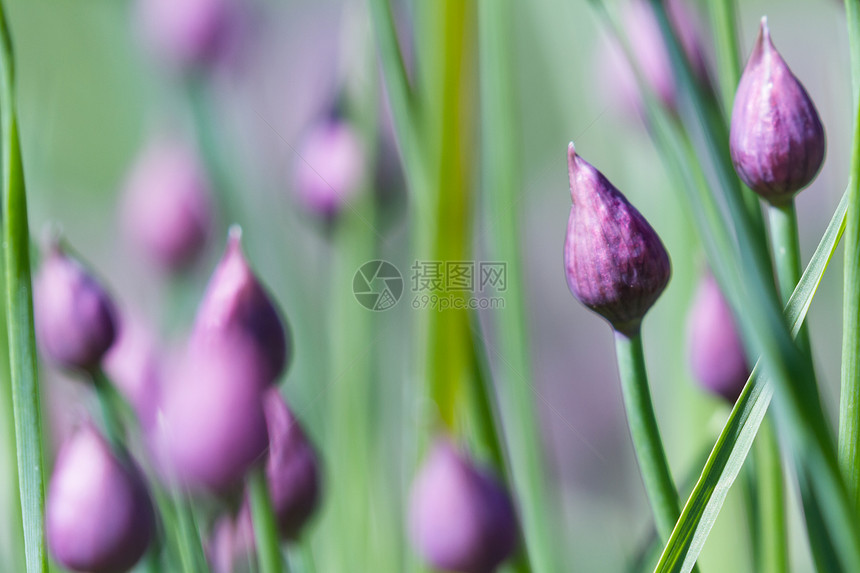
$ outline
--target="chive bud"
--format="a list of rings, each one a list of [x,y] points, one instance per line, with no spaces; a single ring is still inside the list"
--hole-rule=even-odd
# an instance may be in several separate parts
[[[106,373],[119,391],[134,409],[141,424],[145,428],[149,427],[154,420],[158,407],[162,370],[161,357],[152,333],[137,319],[126,319],[121,322],[117,339],[105,356],[104,367]]]
[[[115,309],[110,297],[92,274],[77,260],[66,253],[57,240],[53,239],[49,245],[34,285],[34,309],[36,328],[42,351],[49,360],[64,368],[91,372],[95,370],[114,341],[116,330]]]
[[[815,107],[803,86],[793,74],[772,43],[766,19],[763,17],[758,37],[738,86],[733,107],[730,135],[731,156],[739,177],[752,189],[771,203],[778,204],[790,201],[796,192],[807,186],[818,173],[825,155],[825,137],[824,130]]]
[[[139,0],[138,11],[144,39],[150,48],[163,60],[180,69],[209,66],[219,60],[229,46],[230,40],[234,32],[235,8],[233,0]]]
[[[289,358],[289,342],[288,332],[270,296],[250,267],[242,251],[241,240],[241,230],[237,225],[230,229],[226,250],[211,278],[202,302],[197,312],[192,338],[192,345],[201,346],[237,339],[242,340],[259,363],[265,385],[275,381],[284,370]]]
[[[750,370],[731,310],[713,276],[707,274],[702,279],[694,299],[688,319],[688,352],[690,368],[695,378],[705,390],[721,396],[733,405],[742,391],[749,376]]]
[[[280,534],[286,539],[296,539],[301,529],[317,508],[321,491],[319,462],[315,451],[295,417],[284,400],[278,388],[273,387],[266,390],[263,399],[269,437],[269,447],[266,468],[266,474],[272,506],[277,520]]]
[[[645,219],[601,173],[577,154],[572,142],[568,150],[570,187],[573,203],[570,213],[564,252],[566,276],[570,290],[580,302],[609,321],[613,328],[628,335],[637,331],[643,318],[667,285],[671,272],[669,256],[655,231]]]
[[[358,135],[348,122],[338,119],[326,119],[313,127],[307,135],[296,158],[294,175],[297,198],[307,210],[326,219],[333,219],[340,211],[360,190],[365,178],[365,165],[366,159],[363,145]]]
[[[254,350],[240,339],[189,349],[166,385],[158,427],[154,429],[154,449],[163,475],[169,482],[177,482],[192,490],[205,490],[227,498],[240,491],[244,476],[257,463],[262,463],[268,444],[268,438],[260,388],[264,385],[262,369]]]
[[[158,267],[169,272],[177,272],[187,267],[199,257],[204,248],[212,226],[212,213],[209,184],[203,169],[193,150],[178,141],[160,140],[151,144],[136,161],[129,174],[124,189],[121,215],[123,226],[131,244]]]
[[[91,426],[87,425],[78,430],[61,448],[50,481],[46,507],[46,532],[50,550],[57,562],[67,569],[95,573],[118,573],[130,570],[147,550],[154,532],[154,512],[149,494],[139,470],[131,461],[118,459],[100,434]]]
[[[433,446],[412,487],[409,517],[412,541],[419,553],[433,568],[464,573],[492,573],[514,550],[519,535],[514,507],[508,494],[494,478],[476,467],[445,438],[439,438]]]

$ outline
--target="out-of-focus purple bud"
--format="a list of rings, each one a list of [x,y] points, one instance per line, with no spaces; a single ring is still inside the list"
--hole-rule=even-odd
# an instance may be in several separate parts
[[[653,8],[647,0],[636,0],[626,5],[623,17],[624,26],[632,55],[645,80],[663,104],[674,111],[677,107],[677,83],[673,73],[671,59]],[[665,5],[670,24],[680,42],[685,55],[698,79],[705,85],[709,80],[706,61],[701,41],[701,28],[694,13],[684,0],[668,0]],[[611,87],[606,89],[612,97],[621,101],[624,105],[637,111],[641,104],[641,100],[634,72],[619,46],[613,44],[608,51],[602,52],[601,73],[610,72]]]
[[[209,185],[204,171],[194,151],[180,141],[163,139],[152,143],[140,156],[130,172],[124,190],[121,214],[124,230],[132,244],[159,267],[174,272],[182,269],[195,261],[204,249],[211,230],[213,218]]]
[[[49,360],[65,368],[89,371],[96,369],[115,339],[116,323],[114,306],[109,296],[100,284],[80,262],[68,255],[56,241],[52,240],[48,247],[34,286],[34,308],[36,328],[42,351]]]
[[[161,357],[152,334],[138,319],[127,319],[122,321],[118,338],[105,357],[104,362],[105,371],[117,388],[134,409],[142,426],[147,429],[154,420],[160,400],[161,370]]]
[[[771,203],[778,204],[790,201],[796,192],[807,186],[816,176],[823,162],[826,147],[824,130],[815,107],[803,86],[793,74],[772,43],[766,19],[763,17],[758,37],[738,86],[733,107],[730,134],[730,152],[738,175],[748,186]]]
[[[264,404],[269,436],[269,449],[266,467],[266,473],[271,500],[281,536],[287,539],[296,539],[303,526],[313,514],[318,505],[321,489],[319,464],[316,452],[277,388],[273,387],[266,390],[264,396]]]
[[[170,482],[178,482],[193,490],[205,490],[227,497],[239,492],[244,477],[254,464],[263,462],[268,445],[268,438],[261,389],[265,385],[263,371],[255,351],[243,339],[226,340],[199,347],[191,347],[163,390],[163,402],[157,427],[153,428],[153,448],[162,475]]]
[[[56,561],[68,569],[93,573],[120,573],[130,570],[146,551],[154,532],[154,512],[149,494],[139,471],[131,461],[121,461],[114,455],[109,446],[92,426],[83,426],[61,449],[50,482],[46,506],[46,530],[49,547]]]
[[[411,538],[418,552],[435,568],[465,573],[492,573],[513,551],[517,543],[518,529],[515,511],[508,494],[495,479],[478,469],[445,438],[438,438],[412,486],[409,517]]]
[[[573,204],[570,213],[564,252],[566,276],[570,290],[579,301],[608,320],[615,329],[626,334],[637,331],[643,318],[667,285],[671,272],[669,256],[655,231],[645,219],[601,173],[578,155],[571,142],[568,151],[570,188]]]
[[[290,357],[290,341],[287,330],[273,301],[248,264],[241,247],[241,229],[235,226],[230,229],[226,251],[210,279],[204,298],[198,310],[192,335],[192,346],[205,346],[225,340],[241,339],[256,357],[266,385],[273,382],[281,375]]]
[[[223,515],[215,522],[206,549],[207,558],[211,569],[214,573],[235,573],[234,564],[241,558],[247,556],[247,552],[251,547],[245,545],[244,536],[239,536],[237,526],[232,515]]]
[[[347,122],[339,119],[326,119],[313,127],[302,144],[295,162],[294,180],[298,199],[307,210],[326,218],[332,218],[358,193],[365,182],[366,158],[364,147],[357,133]]]
[[[234,0],[138,0],[138,14],[145,41],[159,57],[179,68],[197,67],[210,65],[220,58],[230,43],[231,36],[235,31],[232,26],[238,11]]]
[[[694,376],[704,389],[721,396],[732,404],[737,400],[748,378],[750,370],[740,338],[730,308],[713,277],[708,273],[703,278],[697,291],[688,319],[688,351],[690,367]]]

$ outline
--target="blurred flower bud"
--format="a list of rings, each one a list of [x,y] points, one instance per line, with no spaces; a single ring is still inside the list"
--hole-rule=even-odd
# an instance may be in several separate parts
[[[66,254],[56,240],[52,240],[47,249],[34,285],[34,309],[36,328],[42,351],[49,360],[64,368],[92,371],[98,367],[103,357],[114,341],[116,328],[115,311],[112,301],[99,283],[79,261]]]
[[[296,157],[294,174],[297,196],[302,205],[310,211],[327,219],[335,217],[346,204],[358,193],[365,182],[366,156],[363,144],[354,129],[345,121],[338,119],[326,119],[313,127],[304,140]]]
[[[570,186],[573,203],[569,219],[564,253],[566,276],[570,290],[579,301],[608,320],[615,329],[626,334],[637,331],[642,319],[667,285],[671,272],[669,256],[655,231],[644,218],[602,174],[578,155],[571,142],[568,152]]]
[[[674,76],[671,59],[653,8],[648,0],[636,0],[624,6],[623,21],[631,53],[646,82],[664,106],[674,111],[677,107],[677,83]],[[703,84],[709,83],[707,65],[701,40],[701,28],[694,13],[684,0],[668,0],[665,5],[670,24],[697,79]],[[641,103],[641,99],[633,70],[620,47],[613,40],[609,49],[601,52],[600,73],[605,77],[609,70],[608,85],[605,89],[612,98],[618,100],[626,107],[638,112]]]
[[[239,492],[244,477],[254,464],[262,463],[268,446],[266,422],[260,388],[264,386],[263,373],[255,352],[243,339],[225,340],[199,347],[191,347],[165,387],[159,423],[154,431],[154,452],[162,473],[169,482],[176,481],[193,490],[205,490],[227,497]]]
[[[146,551],[154,533],[154,510],[141,474],[131,461],[121,461],[115,456],[110,447],[92,426],[83,426],[61,449],[50,482],[46,508],[46,530],[49,547],[56,561],[68,569],[93,573],[118,573],[130,570]]]
[[[159,267],[171,272],[181,270],[196,260],[203,250],[210,232],[213,218],[209,184],[203,169],[193,150],[177,141],[160,140],[153,143],[142,153],[131,170],[125,186],[121,212],[123,227],[131,243]]]
[[[690,366],[694,376],[704,389],[721,396],[732,404],[736,401],[744,387],[750,373],[750,369],[745,354],[730,308],[713,277],[708,273],[702,279],[688,317],[688,351]]]
[[[803,86],[793,74],[772,43],[766,19],[763,17],[757,41],[739,83],[733,107],[730,135],[730,151],[738,176],[752,189],[768,201],[776,204],[790,201],[797,192],[809,184],[817,175],[825,156],[825,134],[816,109]]]
[[[266,390],[263,398],[269,437],[269,449],[266,467],[266,473],[271,501],[278,523],[280,534],[287,539],[296,539],[301,529],[317,508],[321,490],[319,464],[316,452],[280,393],[279,388],[273,387]]]
[[[236,16],[235,0],[138,0],[139,17],[145,41],[159,57],[179,68],[200,67],[210,65],[220,58],[230,42],[230,37],[234,32],[232,24]]]
[[[409,522],[412,541],[420,554],[435,568],[465,573],[492,573],[513,551],[518,539],[518,529],[515,511],[508,494],[496,480],[477,468],[454,448],[446,438],[439,438],[433,446],[412,487]]]
[[[290,356],[290,343],[288,332],[270,296],[249,266],[241,248],[241,229],[235,226],[230,229],[226,250],[211,278],[202,302],[198,310],[192,335],[192,345],[203,346],[225,340],[241,339],[255,356],[263,375],[264,385],[273,382],[283,373]]]
[[[160,397],[161,371],[161,358],[151,332],[137,319],[126,319],[121,322],[118,339],[104,358],[104,370],[116,387],[134,409],[142,426],[147,429],[155,419]]]

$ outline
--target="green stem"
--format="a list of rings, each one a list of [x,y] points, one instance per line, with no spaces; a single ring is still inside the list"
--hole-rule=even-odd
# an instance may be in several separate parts
[[[112,446],[115,452],[126,452],[125,443],[125,432],[124,425],[117,410],[117,398],[115,390],[110,382],[101,369],[98,369],[93,375],[93,381],[101,411],[105,434],[109,442]]]
[[[175,492],[171,497],[173,505],[175,522],[175,532],[178,537],[178,552],[182,573],[201,573],[206,571],[205,558],[201,540],[191,504],[188,499]]]
[[[792,201],[783,205],[769,205],[770,234],[779,293],[783,304],[787,303],[802,273],[801,257],[795,203]],[[799,347],[811,356],[808,328],[804,325],[800,330],[796,339]]]
[[[735,0],[714,0],[707,3],[713,30],[720,89],[724,111],[728,114],[732,111],[734,97],[740,76],[740,60],[736,30],[736,11]]]
[[[281,573],[283,568],[277,524],[272,506],[264,469],[258,468],[252,472],[248,483],[255,538],[261,573]]]
[[[779,448],[772,422],[769,416],[763,423],[757,436],[755,458],[759,490],[757,497],[759,505],[758,517],[759,521],[758,532],[760,536],[759,543],[759,558],[757,570],[762,573],[784,573],[788,571],[787,556],[787,538],[785,522],[783,475],[780,461]]]
[[[548,487],[534,392],[525,289],[523,281],[521,211],[517,206],[521,198],[520,151],[518,144],[521,134],[515,98],[517,82],[510,64],[514,54],[514,26],[512,22],[515,2],[508,0],[478,0],[478,11],[482,162],[482,200],[485,207],[485,228],[487,236],[487,251],[491,260],[505,261],[507,284],[504,294],[505,306],[493,312],[494,337],[498,345],[498,360],[502,365],[496,374],[502,424],[509,436],[504,445],[511,464],[511,486],[520,502],[526,554],[535,573],[549,573],[560,570],[556,535],[558,519],[552,503],[552,490]]]
[[[14,67],[11,39],[7,27],[4,5],[0,2],[0,118],[2,118],[3,212],[6,218],[4,228],[7,324],[18,468],[18,477],[21,499],[27,573],[46,572],[48,568],[43,520],[44,510],[44,485],[40,386],[38,381],[33,318],[29,249],[30,241],[27,212],[27,202],[15,104]]]
[[[860,97],[860,1],[856,0],[845,0],[846,17],[848,30],[850,51],[851,72],[852,86],[852,102],[857,102]]]
[[[853,0],[845,0],[848,19],[849,39],[851,47],[853,91],[856,108],[848,193],[848,205],[845,231],[842,359],[838,447],[840,467],[843,473],[851,500],[856,508],[860,509],[860,92],[860,7],[860,2]]]
[[[654,515],[656,527],[661,540],[664,544],[669,538],[680,514],[678,494],[670,472],[653,407],[646,371],[641,335],[637,330],[634,334],[615,333],[617,357],[627,418],[638,462],[649,501]]]

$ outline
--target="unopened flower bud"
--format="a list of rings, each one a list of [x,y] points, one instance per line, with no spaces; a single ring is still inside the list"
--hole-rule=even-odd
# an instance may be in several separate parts
[[[643,318],[667,285],[671,272],[669,256],[655,231],[645,219],[602,174],[578,155],[571,142],[568,152],[570,187],[573,203],[570,213],[564,252],[566,276],[570,290],[580,302],[609,321],[613,328],[626,334],[637,331]]]
[[[34,285],[34,309],[36,329],[43,353],[51,361],[64,368],[92,371],[98,367],[103,357],[114,341],[116,329],[115,309],[111,300],[101,285],[80,262],[66,253],[56,241],[52,241],[47,250]]]
[[[302,144],[295,162],[294,180],[298,199],[309,211],[325,218],[333,218],[358,193],[365,182],[366,158],[363,145],[357,133],[348,122],[338,119],[326,119],[313,127]]]
[[[631,54],[644,80],[663,105],[672,110],[677,109],[677,83],[672,66],[670,55],[653,8],[647,0],[636,0],[624,5],[623,22]],[[702,44],[701,28],[691,7],[683,0],[668,0],[665,5],[669,22],[696,77],[703,85],[709,82],[707,65]],[[605,89],[609,96],[635,112],[639,111],[641,100],[634,71],[619,45],[613,41],[606,51],[601,51],[600,74],[609,80]]]
[[[154,421],[160,398],[162,367],[162,357],[151,332],[137,318],[127,319],[122,321],[118,338],[105,357],[104,362],[105,371],[118,390],[134,409],[142,426],[147,429]]]
[[[92,426],[84,426],[60,450],[50,482],[46,505],[46,530],[49,547],[56,561],[67,569],[92,573],[120,573],[130,570],[146,551],[154,534],[155,520],[151,499],[138,468],[129,460],[119,460],[105,441]]]
[[[704,389],[723,397],[732,404],[737,400],[750,374],[750,370],[731,310],[713,277],[708,273],[700,282],[688,319],[688,351],[690,367],[694,376]]]
[[[266,474],[271,501],[281,536],[287,539],[296,539],[303,525],[313,514],[318,505],[321,490],[319,464],[316,452],[277,388],[273,387],[266,390],[263,398],[269,436],[269,448],[266,466]]]
[[[771,203],[778,204],[790,201],[795,193],[807,186],[818,173],[825,155],[825,137],[824,130],[815,107],[803,86],[793,74],[772,43],[766,19],[763,17],[757,41],[739,83],[733,107],[730,135],[730,152],[736,171],[745,184]]]
[[[266,422],[260,388],[264,386],[262,370],[255,353],[242,339],[231,341],[226,340],[203,347],[191,347],[165,388],[159,425],[154,430],[154,451],[162,473],[169,482],[177,482],[192,490],[205,490],[228,498],[239,492],[245,475],[257,463],[262,464],[268,445]]]
[[[288,361],[290,352],[288,332],[270,296],[250,267],[242,251],[241,242],[241,230],[234,226],[230,231],[226,250],[211,278],[202,302],[198,310],[192,335],[192,344],[196,346],[213,344],[223,340],[241,339],[256,357],[266,384],[273,382],[281,375]]]
[[[191,148],[176,141],[161,140],[150,145],[139,158],[132,169],[125,184],[121,216],[124,230],[133,246],[159,267],[171,272],[181,270],[196,260],[204,249],[212,226],[212,211],[209,184],[200,162]]]
[[[492,573],[513,551],[517,543],[518,529],[515,511],[508,494],[498,482],[458,452],[446,438],[439,438],[433,446],[412,487],[409,518],[412,541],[418,551],[429,564],[438,569],[466,573]]]
[[[231,35],[236,32],[232,28],[236,10],[233,0],[139,0],[139,14],[144,38],[153,51],[164,60],[179,68],[187,68],[211,65],[221,57],[229,44]]]

